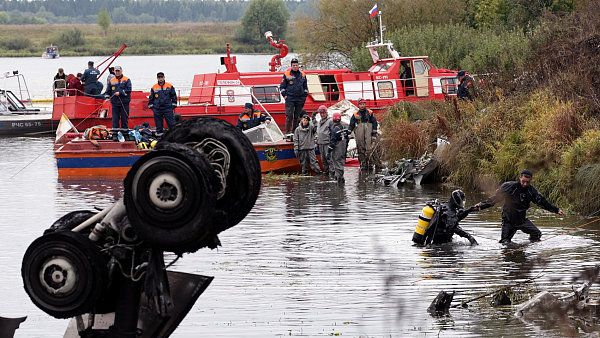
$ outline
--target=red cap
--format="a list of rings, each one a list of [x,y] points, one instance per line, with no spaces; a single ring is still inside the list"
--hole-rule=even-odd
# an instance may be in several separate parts
[[[324,105],[320,105],[318,108],[319,113],[320,112],[325,111],[327,111],[327,107]]]
[[[332,117],[333,121],[341,121],[341,114],[339,112],[335,112]]]

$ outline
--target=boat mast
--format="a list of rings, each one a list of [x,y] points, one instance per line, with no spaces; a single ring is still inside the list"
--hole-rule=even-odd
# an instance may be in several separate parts
[[[380,31],[380,43],[383,44],[384,44],[383,31],[382,16],[382,12],[380,9],[378,12],[379,25]]]
[[[378,53],[377,48],[386,48],[388,52],[393,59],[400,59],[400,54],[395,50],[391,41],[385,42],[383,35],[384,27],[382,21],[382,12],[383,11],[379,10],[377,16],[378,14],[379,28],[379,39],[376,38],[375,41],[369,43],[365,46],[368,48],[374,64],[381,60]]]

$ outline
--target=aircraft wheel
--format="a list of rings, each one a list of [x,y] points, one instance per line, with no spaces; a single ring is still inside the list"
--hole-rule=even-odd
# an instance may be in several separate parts
[[[139,159],[129,171],[124,181],[124,200],[129,220],[138,236],[149,245],[165,251],[177,251],[184,247],[203,239],[212,230],[212,218],[216,199],[214,191],[217,184],[215,175],[208,161],[199,153],[183,145],[163,143],[161,149],[152,151]]]
[[[56,318],[68,318],[92,311],[97,301],[103,297],[108,273],[106,260],[102,256],[99,248],[84,235],[68,231],[59,231],[38,237],[27,249],[23,259],[21,271],[25,290],[34,304],[43,311]]]

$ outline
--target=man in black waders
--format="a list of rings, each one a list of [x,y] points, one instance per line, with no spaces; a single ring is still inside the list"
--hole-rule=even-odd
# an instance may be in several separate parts
[[[371,165],[369,154],[372,150],[372,144],[376,141],[378,124],[372,110],[366,109],[366,101],[361,98],[358,101],[358,106],[359,110],[354,113],[350,119],[349,130],[350,132],[354,132],[359,162],[361,170],[369,170]]]
[[[430,224],[425,233],[425,237],[424,244],[441,244],[451,242],[454,234],[468,239],[471,245],[476,245],[478,244],[474,237],[468,233],[459,226],[459,222],[469,215],[473,211],[479,210],[476,205],[464,210],[466,197],[462,190],[454,190],[451,194],[450,198],[447,203],[439,205],[437,207]],[[413,240],[419,244],[417,240],[413,236]]]
[[[288,134],[294,132],[294,128],[297,127],[299,120],[303,113],[303,109],[306,98],[308,94],[308,89],[306,76],[304,72],[299,69],[299,63],[297,58],[293,58],[291,61],[291,68],[285,71],[280,86],[280,91],[285,100],[285,110],[286,118],[285,133]]]
[[[539,241],[542,235],[541,231],[526,217],[527,210],[532,202],[546,210],[560,215],[564,215],[562,210],[548,202],[531,184],[533,173],[529,170],[525,169],[520,174],[519,181],[511,181],[503,183],[493,196],[489,199],[476,205],[482,210],[490,207],[499,202],[503,202],[502,215],[502,230],[500,243],[510,243],[517,230],[521,230],[525,233],[530,235],[530,242]]]
[[[348,133],[341,123],[341,114],[337,112],[333,114],[332,121],[333,122],[330,127],[330,138],[328,146],[328,152],[330,163],[330,177],[333,176],[338,183],[342,184],[345,182],[344,175],[344,166],[346,158],[346,153],[348,138]]]
[[[317,128],[311,123],[308,115],[303,115],[298,126],[294,132],[293,140],[294,144],[294,152],[296,157],[298,158],[301,165],[302,175],[308,175],[308,169],[309,165],[316,174],[322,174],[316,158],[315,149],[315,139]]]

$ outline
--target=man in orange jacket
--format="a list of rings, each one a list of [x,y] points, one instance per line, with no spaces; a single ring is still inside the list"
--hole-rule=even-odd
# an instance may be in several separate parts
[[[156,127],[156,135],[160,136],[164,133],[163,120],[166,120],[168,129],[172,129],[175,123],[174,113],[174,109],[177,105],[177,94],[172,84],[165,81],[165,76],[163,72],[159,72],[157,75],[157,82],[151,89],[148,103],[148,107],[153,110]]]

